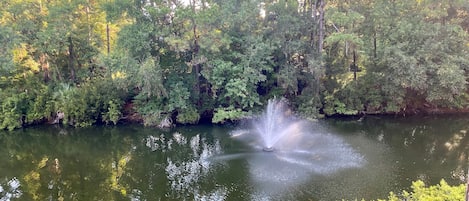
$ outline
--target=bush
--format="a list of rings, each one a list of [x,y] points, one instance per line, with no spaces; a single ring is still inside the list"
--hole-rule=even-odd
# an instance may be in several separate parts
[[[426,187],[423,181],[419,180],[412,183],[412,192],[403,191],[400,195],[397,195],[392,192],[389,195],[387,201],[399,201],[403,200],[408,201],[463,201],[465,198],[465,192],[466,188],[464,184],[456,186],[451,186],[447,184],[445,180],[441,180],[439,184],[432,186]],[[385,199],[380,201],[386,201]]]
[[[89,83],[85,83],[80,86],[72,86],[65,84],[61,85],[56,91],[53,96],[54,96],[55,106],[56,110],[64,113],[63,123],[79,127],[86,127],[101,121],[118,123],[117,122],[120,118],[123,99],[125,98],[122,91],[114,87],[104,79],[99,81],[90,81]]]
[[[187,109],[178,113],[177,117],[177,121],[178,123],[187,124],[194,124],[198,122],[200,118],[198,111],[194,108],[191,107]]]
[[[412,191],[411,192],[403,191],[399,194],[395,194],[394,192],[390,192],[387,199],[378,199],[378,201],[465,201],[465,195],[466,187],[463,183],[457,186],[451,186],[447,184],[445,180],[442,179],[439,184],[431,186],[426,186],[423,181],[419,180],[413,182],[411,187]],[[359,201],[356,198],[355,201]],[[361,201],[365,201],[363,198]]]
[[[237,120],[247,117],[250,113],[243,111],[242,110],[238,108],[229,107],[227,108],[219,108],[215,109],[215,111],[214,115],[212,119],[212,123],[222,123],[226,121],[230,121]]]
[[[23,111],[20,109],[25,106],[23,102],[25,94],[23,93],[19,93],[21,94],[11,94],[11,96],[6,97],[2,102],[1,106],[0,125],[0,129],[5,129],[12,130],[16,128],[20,128],[22,125],[22,118],[24,115]]]
[[[159,125],[162,121],[168,117],[168,115],[164,110],[164,102],[163,98],[152,97],[148,97],[147,95],[141,93],[134,97],[134,101],[133,102],[136,109],[138,113],[142,116],[142,121],[143,119],[144,126],[159,126]]]
[[[391,193],[388,198],[389,201],[407,200],[408,201],[459,201],[457,200],[463,201],[465,198],[465,189],[466,191],[465,185],[462,184],[458,186],[449,186],[445,180],[441,180],[439,184],[432,186],[426,187],[423,181],[418,180],[418,181],[413,182],[412,187],[412,192],[403,191],[401,198]]]

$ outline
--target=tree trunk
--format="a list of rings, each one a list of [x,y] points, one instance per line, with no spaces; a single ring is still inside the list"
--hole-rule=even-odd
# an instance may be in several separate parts
[[[313,30],[311,31],[310,40],[310,44],[313,49],[316,47],[316,34],[318,26],[317,19],[317,1],[314,2],[311,0],[311,17],[312,17],[314,22],[313,26]]]
[[[110,52],[110,32],[109,23],[106,23],[106,30],[107,46],[107,53],[109,56]]]
[[[200,66],[199,62],[196,61],[199,50],[198,38],[197,31],[197,25],[194,17],[192,17],[191,20],[192,24],[193,38],[193,42],[192,55],[191,64],[194,69],[195,73],[194,71],[195,81],[194,90],[196,97],[199,97],[200,91],[200,75],[199,77],[200,71]],[[195,0],[191,0],[190,2],[191,4],[193,15],[197,14],[196,13],[196,2]]]
[[[85,11],[87,20],[86,24],[87,23],[88,33],[88,37],[87,40],[89,45],[91,43],[92,29],[90,21],[90,3],[91,2],[87,1],[87,5],[85,7]]]
[[[319,2],[319,13],[318,23],[319,27],[318,34],[318,49],[319,53],[321,53],[323,49],[323,45],[325,32],[324,17],[324,10],[325,4],[324,0],[318,0]]]
[[[467,177],[466,180],[467,180],[466,183],[466,188],[465,197],[465,201],[469,201],[469,170],[468,168],[468,172],[466,176]]]
[[[75,81],[75,76],[74,59],[74,53],[72,37],[70,35],[69,37],[69,64],[70,74],[71,72],[70,77],[72,81]]]
[[[41,68],[43,72],[43,80],[44,82],[48,82],[50,79],[50,73],[49,68],[48,55],[46,53],[42,53],[39,58],[39,63],[40,61]]]
[[[353,70],[354,76],[354,80],[358,79],[357,78],[357,75],[358,67],[356,63],[356,52],[357,51],[353,50],[353,68],[354,66]]]
[[[377,36],[376,29],[373,34],[373,54],[375,61],[377,58]]]

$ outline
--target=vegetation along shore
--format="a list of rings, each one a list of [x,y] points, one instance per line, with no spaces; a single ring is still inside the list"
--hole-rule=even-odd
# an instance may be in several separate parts
[[[289,100],[291,108],[303,117],[310,118],[338,115],[441,113],[468,111],[469,96],[467,83],[469,68],[469,4],[467,0],[442,1],[426,0],[397,1],[375,0],[342,1],[336,0],[320,0],[276,1],[200,0],[178,1],[102,0],[46,1],[12,0],[0,2],[0,121],[0,129],[12,130],[27,125],[49,122],[62,123],[80,127],[101,123],[115,124],[127,120],[139,121],[148,126],[166,126],[174,124],[216,123],[240,119],[250,115],[263,108],[268,99],[282,97]]]

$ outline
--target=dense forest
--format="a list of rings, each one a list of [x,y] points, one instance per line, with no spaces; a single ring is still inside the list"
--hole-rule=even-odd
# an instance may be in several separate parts
[[[223,122],[243,118],[261,110],[269,98],[287,98],[292,108],[305,118],[342,115],[396,113],[411,113],[469,109],[468,75],[469,71],[469,0],[344,0],[149,0],[13,0],[0,2],[0,129],[13,129],[32,124],[48,122],[59,122],[79,127],[102,123],[114,124],[120,121],[140,121],[149,126],[164,126],[174,123]]]

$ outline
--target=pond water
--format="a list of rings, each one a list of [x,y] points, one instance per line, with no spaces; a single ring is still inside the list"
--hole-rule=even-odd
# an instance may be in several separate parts
[[[383,117],[369,116],[360,121],[356,119],[328,119],[310,123],[308,135],[325,136],[320,143],[312,144],[309,148],[325,151],[309,156],[290,164],[280,152],[263,151],[251,146],[248,141],[233,137],[234,133],[245,128],[247,124],[217,126],[213,125],[186,126],[168,130],[163,130],[132,125],[107,126],[78,129],[55,126],[41,126],[17,130],[12,132],[0,131],[0,200],[230,200],[307,200],[368,199],[386,198],[389,191],[399,192],[410,187],[412,181],[420,179],[429,184],[437,184],[442,178],[451,184],[461,184],[468,167],[469,139],[467,132],[469,128],[469,117],[461,116],[417,117]]]

